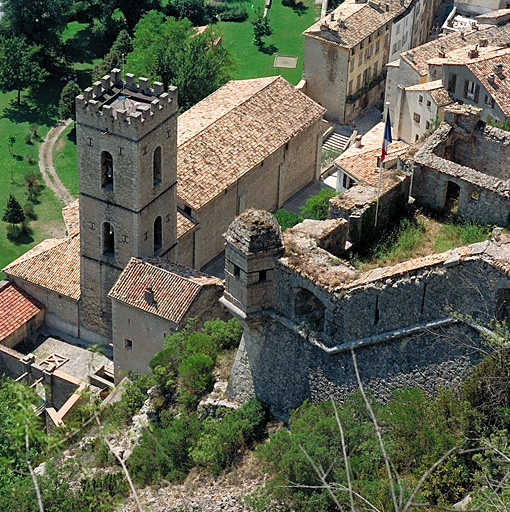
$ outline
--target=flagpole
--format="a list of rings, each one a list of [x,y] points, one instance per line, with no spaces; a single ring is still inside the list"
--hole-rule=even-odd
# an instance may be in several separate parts
[[[379,202],[382,178],[383,160],[384,155],[382,153],[381,156],[379,166],[378,188],[377,189],[376,209],[374,227],[377,227],[378,214],[379,206]],[[383,131],[383,144],[384,146],[386,127],[387,119],[389,108],[390,102],[385,102],[384,124]]]

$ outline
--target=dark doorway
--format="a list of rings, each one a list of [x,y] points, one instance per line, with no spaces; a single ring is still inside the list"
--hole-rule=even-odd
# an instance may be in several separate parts
[[[460,192],[460,186],[453,182],[449,181],[447,183],[446,197],[444,206],[444,210],[455,215],[458,211],[458,207]]]

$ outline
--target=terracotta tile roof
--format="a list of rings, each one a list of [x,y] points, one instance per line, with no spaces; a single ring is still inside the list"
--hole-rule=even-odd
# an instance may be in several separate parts
[[[8,275],[29,281],[37,285],[44,287],[78,301],[80,297],[80,239],[79,234],[62,238],[50,239],[44,241],[5,267],[3,271]]]
[[[62,213],[67,230],[67,235],[72,236],[79,233],[80,226],[79,223],[79,199],[75,200],[66,206],[62,209]]]
[[[469,55],[469,51],[475,48],[472,46],[468,46],[445,53],[445,57],[436,57],[429,60],[428,63],[431,64],[443,65],[444,64],[463,65],[480,61],[480,60],[484,60],[493,56],[497,53],[502,51],[501,46],[491,46],[479,48],[477,50],[478,55],[476,57],[472,57]]]
[[[216,277],[212,277],[192,269],[166,261],[154,260],[143,261],[132,257],[110,291],[108,297],[159,316],[175,323],[179,323],[184,317],[204,287],[209,286],[222,286],[222,281]],[[146,302],[145,292],[149,287],[153,290],[154,302]]]
[[[194,225],[193,221],[192,221],[184,215],[179,212],[177,212],[177,238],[179,238],[192,229],[193,229]]]
[[[453,103],[453,102],[449,92],[445,88],[441,87],[442,88],[435,89],[430,91],[431,96],[435,103],[439,107],[445,106]]]
[[[0,289],[0,342],[1,342],[34,317],[43,310],[45,306],[13,283],[10,283]]]
[[[491,57],[467,64],[465,65],[482,84],[502,110],[507,117],[510,117],[510,48],[494,53]],[[503,72],[498,74],[494,73],[494,66],[499,63],[503,64]],[[493,74],[493,78],[489,78],[489,74]]]
[[[177,195],[188,205],[196,211],[225,190],[297,134],[322,117],[326,110],[280,77],[231,81],[178,118],[178,174]]]
[[[444,87],[441,79],[439,80],[431,81],[417,84],[411,86],[405,87],[405,90],[414,91],[429,91],[433,90]]]
[[[442,80],[437,80],[433,81],[417,84],[412,86],[405,87],[405,91],[424,91],[429,92],[432,99],[437,106],[441,107],[453,103],[453,101],[448,92],[443,86]]]
[[[332,44],[349,49],[355,46],[375,31],[404,12],[411,3],[411,0],[404,0],[404,5],[401,5],[400,0],[379,1],[372,1],[365,3],[357,3],[353,0],[347,0],[335,9],[331,14],[320,20],[303,32],[304,36],[326,41]],[[390,9],[386,11],[387,3]]]
[[[482,21],[486,19],[497,19],[501,17],[503,17],[509,14],[510,14],[510,9],[500,9],[493,11],[489,12],[479,15],[475,16],[475,19],[478,20]]]
[[[378,162],[378,158],[381,154],[381,148],[370,148],[365,151],[344,156],[344,154],[340,155],[335,161],[335,165],[339,167],[357,181],[367,185],[376,186],[378,182],[379,171]],[[396,141],[389,146],[386,159],[389,160],[399,157],[406,153],[409,145],[402,141]],[[383,174],[386,174],[394,171],[387,171],[383,170]]]
[[[405,52],[400,55],[400,59],[403,60],[416,70],[420,76],[426,76],[428,71],[428,61],[439,56],[439,53],[442,48],[447,52],[462,48],[472,48],[482,40],[486,38],[491,46],[507,46],[510,41],[510,24],[500,26],[485,27],[481,30],[471,32],[462,36],[460,32],[456,32],[446,35]]]

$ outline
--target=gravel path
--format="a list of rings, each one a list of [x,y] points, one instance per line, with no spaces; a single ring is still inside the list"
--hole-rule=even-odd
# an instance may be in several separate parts
[[[67,205],[75,199],[63,184],[55,170],[53,163],[53,148],[61,133],[71,124],[72,120],[69,119],[64,122],[59,122],[59,124],[49,130],[44,140],[40,145],[38,154],[39,162],[39,167],[45,183],[47,187],[51,189],[55,196]]]

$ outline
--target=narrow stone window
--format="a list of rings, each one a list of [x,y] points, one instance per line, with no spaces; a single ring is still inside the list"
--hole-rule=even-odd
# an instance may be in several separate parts
[[[162,159],[161,152],[161,148],[159,145],[155,150],[153,156],[153,184],[156,185],[161,181],[161,163]]]
[[[261,270],[259,273],[259,282],[263,282],[267,280],[267,270]]]
[[[240,267],[234,264],[233,267],[233,274],[236,279],[239,279],[240,273]]]
[[[103,253],[104,255],[112,258],[115,257],[115,251],[114,228],[110,223],[106,222],[103,225]]]
[[[126,339],[124,339],[124,346],[125,350],[130,351],[132,351],[133,345],[133,344],[132,340]]]
[[[379,301],[379,297],[376,297],[375,310],[374,320],[374,324],[376,325],[378,324],[380,320]]]
[[[113,189],[113,158],[111,154],[104,150],[101,154],[101,183],[102,187],[111,190]]]
[[[496,320],[503,322],[508,322],[510,318],[510,289],[499,289],[496,293]]]
[[[158,216],[154,222],[154,253],[156,253],[162,246],[162,217]]]

